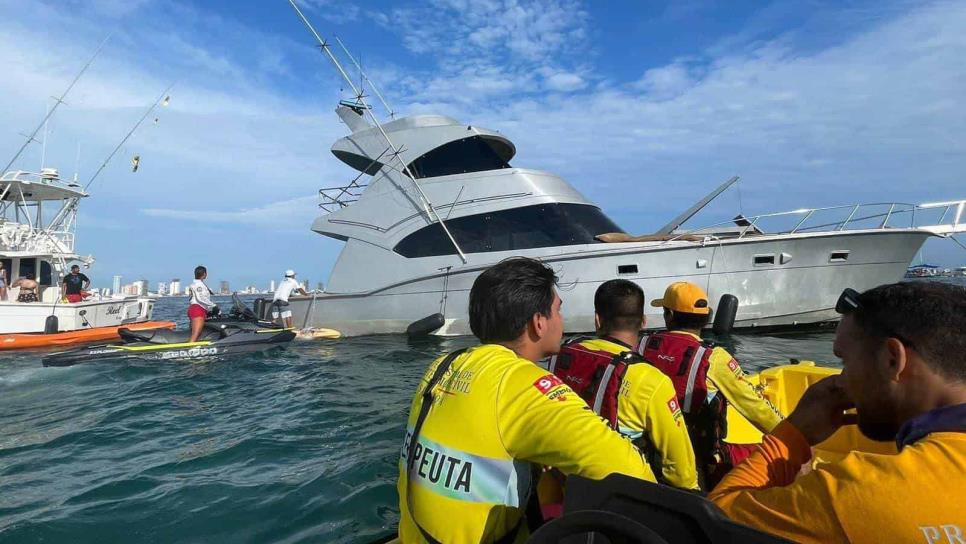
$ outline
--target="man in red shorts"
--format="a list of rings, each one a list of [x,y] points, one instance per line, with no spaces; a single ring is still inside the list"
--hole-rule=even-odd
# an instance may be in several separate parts
[[[90,279],[85,275],[81,273],[79,265],[73,265],[69,274],[65,275],[62,284],[66,299],[70,303],[77,303],[82,301],[90,284]]]
[[[200,265],[195,268],[194,273],[195,279],[189,287],[189,302],[188,315],[190,322],[191,334],[189,342],[193,342],[197,341],[201,334],[208,313],[218,306],[211,299],[212,292],[204,282],[207,277],[207,271],[205,267]]]

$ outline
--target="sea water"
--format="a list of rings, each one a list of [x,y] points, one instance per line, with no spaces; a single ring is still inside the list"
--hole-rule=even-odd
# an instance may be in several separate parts
[[[428,363],[440,354],[474,343],[470,337],[409,341],[405,336],[387,335],[327,341],[295,342],[285,349],[207,362],[97,362],[62,368],[42,368],[41,353],[0,353],[0,542],[92,543],[128,542],[370,542],[392,530],[398,521],[397,464],[408,408],[418,380]],[[791,357],[838,365],[831,348],[833,332],[774,336],[737,334],[726,341],[748,372],[785,362]],[[159,299],[154,318],[175,320],[184,327],[185,298]]]

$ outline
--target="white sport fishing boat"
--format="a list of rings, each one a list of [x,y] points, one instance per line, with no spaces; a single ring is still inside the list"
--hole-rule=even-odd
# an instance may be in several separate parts
[[[17,302],[19,287],[7,288],[7,300],[0,301],[0,334],[45,332],[49,316],[56,316],[57,331],[72,331],[124,325],[148,321],[153,311],[153,299],[136,296],[119,296],[103,298],[96,294],[82,302],[68,304],[62,300],[61,283],[71,264],[80,263],[89,266],[94,262],[93,256],[80,256],[75,250],[75,226],[79,201],[87,195],[78,183],[62,181],[55,169],[45,168],[39,174],[13,170],[0,177],[0,258],[11,284],[30,273],[39,284],[39,302]]]
[[[470,334],[467,311],[469,289],[482,270],[511,256],[538,258],[554,268],[561,279],[567,332],[593,331],[593,293],[602,282],[620,277],[639,283],[648,299],[659,297],[670,282],[686,280],[703,286],[715,302],[726,293],[739,298],[735,328],[774,328],[813,325],[837,319],[834,304],[845,286],[861,290],[900,279],[926,239],[966,231],[966,200],[916,205],[899,203],[854,205],[749,216],[699,229],[685,229],[681,226],[735,181],[734,177],[654,234],[636,237],[625,234],[601,209],[562,178],[551,173],[511,166],[516,147],[506,135],[440,115],[414,115],[381,124],[326,42],[311,29],[356,95],[355,100],[342,101],[335,111],[352,133],[333,144],[333,155],[360,173],[349,184],[320,190],[324,214],[315,220],[311,230],[346,243],[330,275],[325,294],[291,299],[292,314],[313,327],[328,327],[349,335],[405,332],[412,323],[440,335]],[[663,327],[662,315],[648,305],[648,327]]]

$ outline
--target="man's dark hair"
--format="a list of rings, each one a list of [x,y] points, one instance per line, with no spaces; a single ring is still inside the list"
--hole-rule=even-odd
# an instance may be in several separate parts
[[[201,279],[207,272],[207,271],[206,267],[198,265],[194,270],[194,275],[195,279]]]
[[[77,264],[73,265],[72,264],[71,269],[72,271],[76,269],[77,270],[81,269],[80,268],[79,265],[75,265]]]
[[[35,275],[32,273],[26,273],[24,277],[28,280],[35,280]]]
[[[667,329],[703,329],[710,321],[710,314],[698,314],[685,312],[673,311],[670,319],[666,323]]]
[[[615,331],[636,331],[640,329],[643,316],[645,299],[643,291],[636,283],[623,279],[614,279],[605,282],[599,286],[595,293],[594,302],[595,313],[601,318],[601,331],[605,334]]]
[[[482,272],[474,282],[469,295],[469,310],[470,328],[474,335],[483,343],[510,342],[520,337],[529,321],[535,314],[550,315],[554,297],[554,287],[558,279],[552,269],[536,260],[522,257],[515,257],[503,261]]]
[[[966,287],[926,280],[883,285],[864,292],[858,298],[859,306],[852,314],[857,324],[870,339],[898,338],[906,345],[919,353],[929,366],[942,375],[960,381],[966,381]]]

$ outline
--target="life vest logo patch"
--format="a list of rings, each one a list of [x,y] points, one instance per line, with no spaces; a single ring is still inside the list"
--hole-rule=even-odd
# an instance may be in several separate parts
[[[733,371],[734,372],[738,372],[740,371],[740,367],[738,363],[735,359],[731,358],[733,359],[729,360],[728,365],[729,369]]]
[[[680,405],[676,397],[672,397],[668,402],[667,400],[667,405],[671,413],[673,418],[678,421],[678,426],[682,425],[680,420],[682,415]]]
[[[533,385],[540,393],[546,395],[555,388],[563,384],[563,382],[555,375],[551,373],[544,376],[535,381]]]

